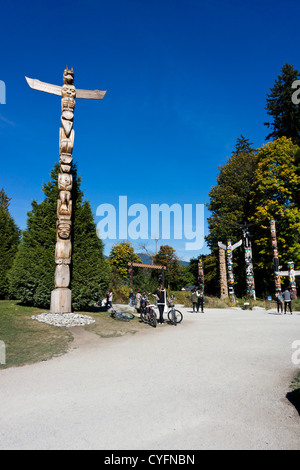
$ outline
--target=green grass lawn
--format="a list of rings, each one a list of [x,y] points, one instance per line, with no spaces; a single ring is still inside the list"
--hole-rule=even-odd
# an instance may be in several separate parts
[[[5,343],[6,360],[4,364],[0,364],[0,369],[15,366],[47,360],[55,356],[63,354],[67,351],[69,344],[74,338],[67,328],[54,327],[31,319],[31,315],[36,315],[45,311],[36,308],[19,305],[18,301],[0,301],[0,340]]]

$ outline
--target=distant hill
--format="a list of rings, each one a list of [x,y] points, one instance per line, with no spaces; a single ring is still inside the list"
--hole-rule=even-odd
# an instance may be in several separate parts
[[[152,264],[152,260],[151,257],[146,254],[142,253],[137,253],[137,256],[141,258],[143,264]]]
[[[142,253],[137,253],[137,257],[138,255],[141,259],[143,264],[152,264],[152,260],[151,257],[146,254]],[[179,261],[180,265],[187,266],[189,266],[190,263],[187,261]],[[107,260],[109,256],[105,255],[104,256]]]
[[[142,253],[137,253],[137,257],[138,255],[141,259],[143,264],[152,264],[152,260],[151,257],[146,254]],[[189,262],[185,261],[180,261],[180,265],[187,266],[189,266]]]

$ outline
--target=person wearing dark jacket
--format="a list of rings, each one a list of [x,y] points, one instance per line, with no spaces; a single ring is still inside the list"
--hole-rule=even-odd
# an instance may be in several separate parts
[[[161,285],[160,283],[158,288],[153,294],[157,300],[157,305],[159,312],[160,316],[158,322],[159,323],[163,324],[164,322],[163,314],[164,312],[165,306],[167,302],[167,293],[162,284]]]
[[[283,297],[281,293],[282,292],[278,292],[275,294],[277,305],[277,312],[281,311],[282,314],[283,312]]]
[[[284,312],[286,315],[287,309],[288,308],[289,308],[291,315],[292,313],[292,308],[291,303],[292,299],[291,298],[291,294],[289,290],[287,288],[282,294],[284,302]]]

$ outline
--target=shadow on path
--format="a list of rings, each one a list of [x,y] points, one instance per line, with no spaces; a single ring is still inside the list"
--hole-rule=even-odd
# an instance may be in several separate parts
[[[290,402],[296,409],[299,415],[300,415],[300,389],[296,389],[296,390],[289,392],[286,395],[286,397]]]

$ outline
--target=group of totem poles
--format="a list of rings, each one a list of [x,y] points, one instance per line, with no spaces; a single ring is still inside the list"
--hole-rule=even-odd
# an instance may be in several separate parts
[[[244,244],[247,291],[247,297],[250,298],[256,299],[252,253],[249,229],[249,224],[246,223],[240,227],[243,229],[244,243],[242,239],[233,245],[232,245],[230,240],[227,241],[227,246],[218,241],[219,251],[220,274],[221,294],[221,298],[227,298],[229,294],[230,299],[234,304],[235,300],[233,266],[233,250]],[[281,291],[281,277],[285,276],[289,278],[290,290],[296,299],[297,295],[295,277],[300,275],[300,271],[294,271],[294,262],[288,262],[288,271],[280,271],[277,243],[275,220],[270,221],[271,238],[273,253],[273,265],[275,285],[275,294],[280,293]],[[227,251],[227,273],[226,271],[225,251]],[[227,282],[227,275],[228,273],[228,285]]]
[[[55,255],[55,288],[51,293],[50,313],[72,313],[72,296],[70,286],[70,271],[72,247],[72,189],[73,185],[72,170],[74,136],[75,134],[73,126],[75,103],[75,98],[96,99],[102,99],[105,95],[106,91],[96,90],[86,90],[76,89],[74,85],[74,71],[67,66],[63,74],[63,85],[59,86],[46,83],[38,80],[25,77],[28,84],[31,88],[41,91],[61,96],[61,125],[59,135],[59,156],[60,171],[58,175],[58,181],[59,197],[57,204],[56,240]]]

